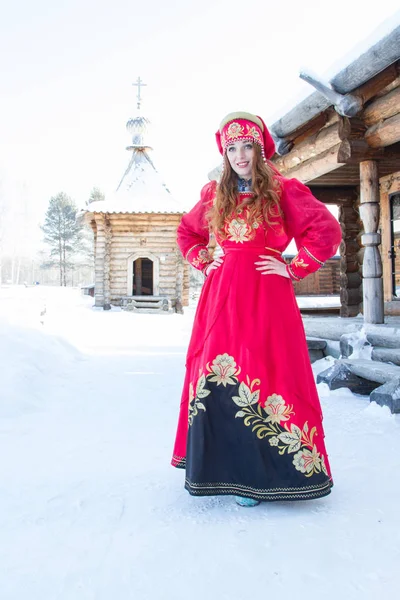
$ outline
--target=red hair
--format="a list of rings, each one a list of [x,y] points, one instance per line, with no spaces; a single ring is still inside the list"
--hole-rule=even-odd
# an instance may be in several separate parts
[[[276,176],[276,172],[269,164],[264,162],[259,144],[253,144],[254,154],[252,169],[252,196],[243,198],[239,205],[237,204],[238,196],[238,176],[230,165],[226,152],[223,157],[224,167],[221,179],[217,187],[215,202],[208,212],[207,217],[211,231],[216,231],[221,238],[226,237],[224,230],[225,221],[239,208],[248,207],[248,221],[254,221],[258,216],[262,215],[268,225],[273,225],[275,218],[282,215],[280,204],[280,184]]]

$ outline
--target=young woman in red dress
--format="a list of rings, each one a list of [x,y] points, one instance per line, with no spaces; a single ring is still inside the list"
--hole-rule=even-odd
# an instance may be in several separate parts
[[[206,276],[197,309],[187,356],[185,379],[172,465],[186,469],[185,488],[193,495],[233,495],[242,506],[253,506],[262,501],[287,500],[303,500],[325,496],[331,492],[332,480],[324,439],[321,408],[311,368],[301,316],[296,301],[292,283],[319,269],[336,252],[341,240],[341,231],[338,223],[325,206],[315,198],[307,187],[297,180],[282,177],[269,160],[275,152],[274,142],[262,118],[248,113],[232,113],[223,119],[216,136],[224,167],[220,183],[213,181],[203,187],[199,202],[182,218],[177,237],[179,246],[185,258]],[[223,250],[223,255],[214,261],[208,249],[210,230]],[[281,255],[293,238],[299,251],[288,266]]]

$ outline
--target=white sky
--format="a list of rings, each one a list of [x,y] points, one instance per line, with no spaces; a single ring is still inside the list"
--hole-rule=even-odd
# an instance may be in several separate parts
[[[124,123],[136,113],[135,90],[131,85],[139,75],[148,84],[143,93],[142,113],[152,120],[153,159],[175,197],[189,207],[197,201],[199,189],[207,180],[207,172],[220,161],[213,134],[225,113],[238,110],[255,112],[271,123],[297,100],[313,90],[298,78],[299,70],[304,67],[325,76],[336,71],[339,62],[382,23],[384,29],[400,22],[397,0],[381,0],[370,10],[363,0],[336,0],[335,5],[319,0],[287,1],[255,0],[176,0],[172,3],[164,0],[67,0],[56,2],[48,0],[16,0],[12,3],[3,1],[0,22],[0,181],[6,194],[25,183],[32,207],[41,220],[51,195],[64,191],[82,205],[95,185],[108,194],[116,188],[129,160],[125,146],[131,142]]]

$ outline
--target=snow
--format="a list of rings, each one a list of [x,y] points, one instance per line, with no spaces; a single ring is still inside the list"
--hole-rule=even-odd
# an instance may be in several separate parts
[[[371,359],[373,347],[367,340],[367,333],[365,327],[363,327],[358,331],[347,335],[348,342],[353,349],[352,353],[349,356],[349,358],[356,359]]]
[[[400,25],[400,10],[397,10],[394,14],[387,18],[382,22],[363,39],[359,40],[350,50],[336,60],[324,74],[332,79],[336,76],[336,75],[347,67],[352,64],[377,44],[382,40],[394,32]]]
[[[335,295],[330,295],[326,296],[296,296],[297,303],[300,309],[304,308],[340,308],[341,304],[340,301],[340,297]]]
[[[186,210],[170,193],[147,153],[142,151],[134,151],[132,158],[116,192],[103,201],[92,202],[89,207],[90,212],[126,213],[182,213]]]
[[[400,432],[399,416],[347,390],[329,391],[326,386],[318,385],[325,416],[325,430],[336,485],[330,497],[303,503],[265,503],[254,509],[239,508],[230,497],[191,498],[183,488],[183,472],[169,467],[179,403],[186,349],[194,312],[193,306],[182,315],[136,315],[115,309],[107,312],[92,308],[93,299],[75,290],[37,287],[0,288],[0,362],[2,371],[0,391],[0,600],[170,600],[215,600],[242,600],[254,597],[285,597],[294,593],[297,600],[319,597],[328,600],[375,600],[386,595],[396,596],[400,541],[398,498],[400,493],[398,444]],[[330,358],[313,363],[314,373],[330,366]]]
[[[306,64],[302,65],[299,71],[308,73],[329,86],[331,81],[342,71],[357,61],[364,54],[386,37],[393,33],[400,25],[400,9],[387,18],[363,39],[356,42],[348,51],[343,54],[338,53],[338,57],[324,73],[316,73],[310,64]],[[307,82],[297,82],[297,92],[291,95],[290,100],[282,103],[279,109],[269,116],[267,125],[272,129],[275,123],[282,119],[293,109],[312,94],[316,92]]]

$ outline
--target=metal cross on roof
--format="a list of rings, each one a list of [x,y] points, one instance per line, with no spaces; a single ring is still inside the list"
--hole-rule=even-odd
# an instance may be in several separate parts
[[[137,108],[140,109],[141,99],[141,87],[146,86],[148,85],[146,84],[144,84],[141,79],[142,78],[138,77],[137,82],[132,84],[133,86],[137,86],[138,88],[137,100],[138,100]]]

